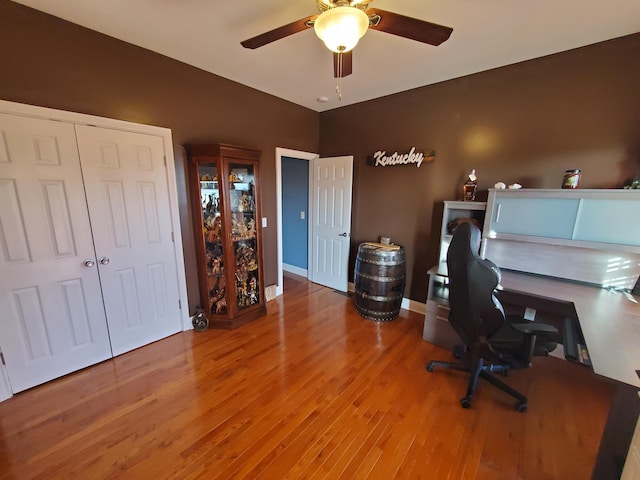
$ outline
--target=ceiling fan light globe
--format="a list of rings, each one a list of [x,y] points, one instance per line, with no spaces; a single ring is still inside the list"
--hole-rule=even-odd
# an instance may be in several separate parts
[[[352,7],[342,6],[333,8],[322,13],[316,20],[314,24],[314,29],[318,37],[324,42],[328,49],[334,52],[347,52],[353,49],[357,44],[359,40],[366,32],[369,25],[369,20],[367,15],[362,10]]]

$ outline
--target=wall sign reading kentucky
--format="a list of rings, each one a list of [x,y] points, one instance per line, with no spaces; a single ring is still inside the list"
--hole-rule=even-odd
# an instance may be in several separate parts
[[[433,162],[435,159],[435,151],[431,151],[425,154],[424,152],[417,152],[414,146],[410,151],[406,153],[401,153],[395,152],[389,155],[388,155],[386,151],[377,151],[372,155],[374,156],[367,159],[367,163],[372,166],[381,167],[400,165],[414,164],[419,168],[423,162]]]

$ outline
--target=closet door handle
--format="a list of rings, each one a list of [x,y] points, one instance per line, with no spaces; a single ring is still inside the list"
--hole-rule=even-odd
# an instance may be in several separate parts
[[[83,263],[84,266],[88,268],[90,268],[94,266],[95,264],[94,260],[90,259],[86,259]]]
[[[110,261],[111,260],[107,257],[102,257],[99,259],[99,263],[102,265],[108,265]]]

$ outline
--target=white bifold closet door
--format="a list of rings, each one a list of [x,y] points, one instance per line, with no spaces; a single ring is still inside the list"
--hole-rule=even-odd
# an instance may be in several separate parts
[[[0,114],[0,343],[13,393],[18,392],[167,336],[180,330],[178,282],[173,248],[162,140],[154,136],[13,115]]]
[[[78,125],[76,130],[92,230],[113,354],[117,355],[180,331],[180,312],[177,274],[173,246],[168,187],[164,157],[163,139],[157,136]]]
[[[95,255],[85,196],[75,133],[73,124],[0,114],[0,230],[1,240],[0,265],[0,340],[11,385],[14,393],[112,357],[97,266],[90,268],[84,265],[86,259],[95,263]]]

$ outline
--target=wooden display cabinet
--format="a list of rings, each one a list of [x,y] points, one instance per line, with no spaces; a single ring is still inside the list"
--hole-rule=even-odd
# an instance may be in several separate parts
[[[201,305],[209,321],[209,327],[232,329],[266,314],[262,260],[262,241],[259,178],[259,163],[261,151],[223,144],[185,145],[188,158],[191,199],[197,258]]]

